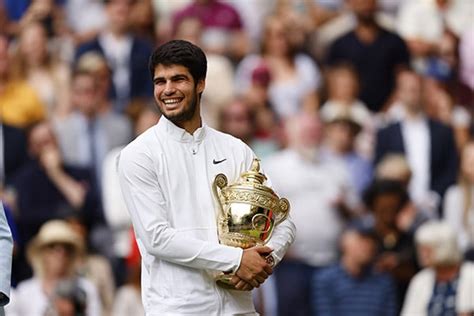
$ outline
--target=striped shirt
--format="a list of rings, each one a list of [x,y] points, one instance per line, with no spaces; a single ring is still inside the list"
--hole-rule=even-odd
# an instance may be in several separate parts
[[[313,281],[313,305],[318,316],[342,316],[346,315],[355,316],[374,316],[378,315],[383,316],[395,316],[397,312],[396,293],[394,282],[388,274],[377,273],[369,271],[360,277],[356,278],[348,274],[340,263],[315,274]]]

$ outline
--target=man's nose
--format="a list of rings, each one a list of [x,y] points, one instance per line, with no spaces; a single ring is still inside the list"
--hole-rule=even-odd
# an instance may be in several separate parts
[[[176,89],[173,82],[172,81],[168,81],[165,86],[164,93],[167,95],[172,95],[176,90]]]

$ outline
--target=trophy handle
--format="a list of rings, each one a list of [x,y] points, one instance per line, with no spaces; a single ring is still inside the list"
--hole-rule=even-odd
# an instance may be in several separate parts
[[[221,174],[216,175],[212,186],[213,192],[217,200],[218,207],[219,211],[219,214],[220,218],[224,218],[225,214],[222,204],[221,197],[219,190],[221,190],[225,187],[226,187],[228,182],[227,178],[224,174],[220,173]]]
[[[289,201],[285,198],[280,198],[279,202],[278,203],[279,208],[279,212],[277,212],[275,220],[275,226],[278,225],[284,220],[288,217],[290,206]]]

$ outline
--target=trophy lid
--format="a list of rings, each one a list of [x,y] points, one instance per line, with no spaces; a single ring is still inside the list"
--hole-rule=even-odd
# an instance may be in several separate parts
[[[260,159],[256,158],[254,158],[252,162],[251,169],[246,172],[244,172],[241,176],[241,182],[246,183],[244,182],[249,182],[253,184],[257,184],[262,185],[267,178],[264,174],[260,172]]]

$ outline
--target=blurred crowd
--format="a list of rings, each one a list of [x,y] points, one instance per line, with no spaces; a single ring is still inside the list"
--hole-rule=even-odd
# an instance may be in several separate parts
[[[474,1],[468,0],[89,0],[0,0],[0,164],[1,196],[15,241],[12,300],[6,309],[7,315],[143,315],[140,296],[140,258],[115,172],[117,155],[128,142],[158,121],[160,116],[154,104],[148,59],[154,47],[171,39],[185,39],[202,47],[208,58],[207,86],[202,97],[202,120],[208,125],[238,137],[254,150],[277,192],[290,200],[292,217],[297,228],[297,239],[270,279],[253,293],[257,310],[263,315],[472,315],[474,311],[474,57]]]

